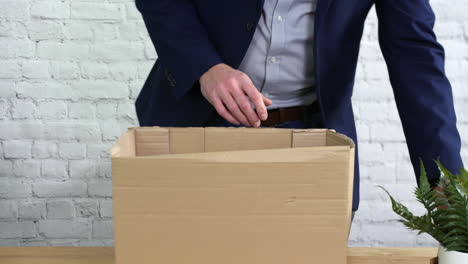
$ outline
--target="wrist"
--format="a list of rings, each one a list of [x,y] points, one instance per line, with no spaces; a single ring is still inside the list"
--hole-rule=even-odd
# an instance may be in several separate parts
[[[202,82],[210,76],[211,74],[212,73],[224,68],[229,67],[229,66],[223,63],[219,63],[213,66],[201,76],[199,81]]]

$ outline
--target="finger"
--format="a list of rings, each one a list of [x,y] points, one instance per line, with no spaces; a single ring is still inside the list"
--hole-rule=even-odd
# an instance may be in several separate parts
[[[255,106],[255,110],[258,118],[261,120],[266,120],[268,115],[267,110],[265,104],[264,96],[255,88],[255,86],[251,80],[247,75],[245,75],[244,80],[244,84],[242,87],[243,91],[244,91]]]
[[[263,102],[264,102],[266,106],[270,106],[272,104],[272,100],[270,100],[270,99],[266,97],[262,94]]]
[[[224,104],[233,116],[243,124],[247,126],[251,126],[247,118],[241,110],[236,102],[230,93],[224,93],[221,97],[222,100]]]
[[[258,118],[262,120],[266,120],[268,115],[263,96],[253,85],[254,84],[250,85],[246,84],[248,85],[244,88],[244,91],[247,95],[252,101],[255,106],[256,115],[257,117]]]
[[[235,117],[231,115],[231,114],[226,108],[222,102],[220,98],[217,98],[214,104],[215,108],[219,115],[229,122],[236,125],[239,125],[240,123]]]
[[[235,99],[241,110],[248,119],[250,123],[253,127],[257,127],[260,126],[260,120],[252,105],[247,96],[242,89],[237,89],[232,91],[232,95],[234,99]]]

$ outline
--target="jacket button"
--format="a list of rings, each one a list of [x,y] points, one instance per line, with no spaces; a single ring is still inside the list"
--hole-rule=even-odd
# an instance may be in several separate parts
[[[168,81],[171,87],[175,87],[176,83],[176,81],[172,74],[171,74],[166,68],[164,72],[166,77],[166,78]]]
[[[253,31],[255,27],[254,23],[252,22],[248,22],[246,25],[246,30],[249,32]]]
[[[169,79],[169,83],[171,87],[175,87],[176,85],[176,84],[175,80],[171,79],[170,81]]]
[[[170,78],[169,81],[171,87],[175,87],[176,86],[176,82],[174,78]]]

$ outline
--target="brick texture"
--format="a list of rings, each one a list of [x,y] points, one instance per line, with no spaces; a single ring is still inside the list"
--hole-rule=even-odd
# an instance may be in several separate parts
[[[3,0],[0,12],[0,114],[0,246],[100,246],[113,245],[113,221],[111,179],[111,169],[108,150],[118,136],[129,127],[138,125],[133,103],[157,56],[133,0],[92,1],[52,0]],[[434,246],[435,242],[431,237],[406,230],[392,211],[387,196],[375,185],[383,185],[413,209],[423,211],[412,196],[415,180],[386,68],[377,39],[377,19],[373,8],[367,20],[360,51],[353,102],[360,146],[360,159],[362,171],[361,206],[356,215],[351,232],[350,246]],[[435,31],[446,52],[446,71],[452,84],[459,129],[463,140],[462,157],[468,162],[468,30],[467,0],[431,0],[437,18]]]

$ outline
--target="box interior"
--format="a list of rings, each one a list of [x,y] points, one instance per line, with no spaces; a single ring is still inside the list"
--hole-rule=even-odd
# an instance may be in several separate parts
[[[129,128],[125,134],[119,138],[119,142],[111,150],[112,157],[132,157],[171,154],[248,150],[307,147],[339,146],[354,147],[354,142],[349,138],[330,129],[295,129],[273,128],[221,127],[155,127],[135,127]]]

